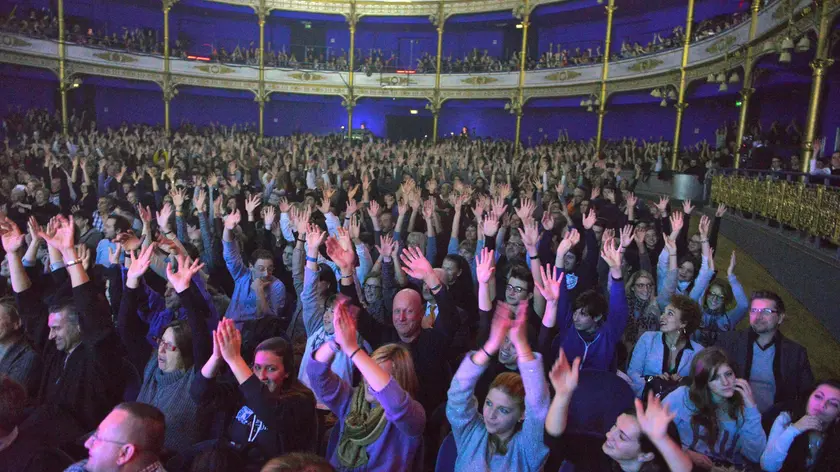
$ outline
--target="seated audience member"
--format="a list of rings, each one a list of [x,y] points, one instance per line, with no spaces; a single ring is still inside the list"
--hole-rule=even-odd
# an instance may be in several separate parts
[[[258,470],[269,458],[288,452],[313,450],[316,436],[316,426],[315,399],[311,392],[299,383],[294,373],[294,360],[291,343],[282,338],[269,338],[257,346],[252,369],[244,360],[241,353],[241,335],[232,320],[226,318],[220,322],[213,336],[213,352],[201,370],[201,375],[195,375],[191,389],[191,394],[195,402],[217,410],[235,411],[234,417],[218,440],[196,446],[190,454],[195,454],[205,447],[217,442],[229,446],[241,462],[243,470]],[[222,364],[227,364],[238,385],[236,386],[218,381],[216,377]],[[193,458],[186,454],[186,463]]]
[[[168,451],[174,452],[186,450],[203,438],[202,430],[210,425],[205,420],[209,412],[198,407],[189,394],[191,385],[210,355],[213,345],[206,321],[210,311],[196,287],[191,287],[191,280],[204,265],[179,255],[177,272],[173,271],[171,265],[167,269],[167,277],[182,303],[187,314],[187,322],[176,320],[165,327],[153,353],[146,363],[137,401],[152,405],[164,412],[167,428],[165,446]],[[136,258],[129,256],[130,265],[125,276],[125,289],[121,297],[119,317],[120,333],[127,350],[140,352],[149,357],[150,347],[145,335],[147,329],[137,315],[141,279],[148,268],[157,245],[153,243],[143,250]]]
[[[235,210],[224,217],[223,246],[224,260],[235,284],[230,304],[225,316],[235,321],[240,328],[243,322],[268,316],[277,317],[282,315],[285,304],[285,288],[282,282],[273,276],[274,266],[274,258],[272,253],[263,249],[256,250],[251,256],[250,264],[246,266],[243,261],[238,243],[234,239],[233,231],[239,223],[241,218],[239,210]]]
[[[152,472],[166,472],[160,461],[164,443],[165,431],[165,419],[163,414],[155,407],[140,402],[126,402],[118,405],[105,417],[94,432],[85,442],[88,453],[88,458],[67,468],[64,472],[105,472],[115,470]]]
[[[527,339],[527,305],[520,304],[515,320],[511,320],[511,308],[506,304],[498,302],[488,338],[481,350],[468,353],[455,375],[449,390],[446,411],[459,453],[455,465],[456,470],[536,471],[541,470],[549,452],[541,440],[549,397],[540,355],[532,352]],[[493,356],[499,351],[505,339],[509,339],[515,349],[520,373],[504,372],[494,378],[482,407],[482,414],[479,414],[477,402],[473,393],[476,383]]]
[[[72,462],[62,452],[45,447],[40,439],[36,436],[22,433],[18,427],[23,419],[27,401],[27,394],[24,387],[7,376],[0,374],[0,472],[31,472],[54,471],[62,470]]]
[[[766,448],[761,457],[761,469],[768,472],[789,471],[819,471],[840,470],[840,403],[840,381],[828,380],[823,382],[819,382],[805,402],[798,401],[782,407],[783,411],[777,416],[770,431]]]
[[[602,370],[615,370],[613,363],[617,346],[625,329],[628,316],[627,300],[621,267],[623,257],[617,246],[613,246],[613,241],[605,241],[601,256],[609,266],[609,280],[604,282],[609,286],[610,297],[609,304],[601,294],[593,290],[582,293],[572,302],[569,298],[569,291],[566,284],[561,284],[557,305],[557,329],[543,325],[540,336],[541,340],[550,339],[552,334],[545,334],[546,329],[559,331],[551,344],[550,352],[558,352],[561,347],[568,352],[582,358],[583,368]],[[569,242],[565,239],[561,243],[561,247]]]
[[[260,472],[334,472],[335,470],[327,460],[319,456],[309,453],[292,453],[272,459],[265,464]]]
[[[731,257],[726,280],[716,279],[711,282],[702,300],[701,306],[703,313],[700,327],[691,338],[705,346],[710,346],[716,344],[719,333],[733,330],[749,310],[750,301],[734,273],[736,257],[734,250]]]
[[[658,396],[664,396],[679,385],[682,379],[689,376],[692,359],[704,348],[689,338],[700,323],[700,309],[696,302],[684,295],[673,295],[660,318],[660,331],[656,332],[650,331],[643,334],[634,349],[627,372],[634,392],[638,398],[644,398],[643,392],[648,389]]]
[[[28,331],[35,334],[34,344],[43,357],[44,367],[34,409],[20,429],[41,436],[46,444],[57,445],[74,440],[93,429],[121,399],[126,383],[126,373],[123,367],[124,350],[114,327],[100,286],[91,281],[74,244],[74,224],[62,216],[57,216],[52,234],[41,232],[41,236],[63,261],[64,266],[53,271],[53,277],[61,281],[56,294],[72,290],[72,300],[57,300],[47,310],[42,294],[34,285],[24,268],[18,253],[23,237],[17,225],[4,217],[0,221],[0,231],[10,270],[10,276],[18,307]]]
[[[692,470],[692,461],[680,447],[678,434],[672,423],[674,415],[650,392],[645,410],[639,398],[635,400],[635,409],[621,414],[607,434],[601,450],[604,454],[594,456],[582,454],[574,449],[574,444],[568,444],[569,438],[563,435],[566,429],[572,396],[577,387],[581,358],[576,358],[570,366],[562,349],[548,376],[555,393],[545,420],[545,440],[556,453],[569,458],[563,470],[578,470],[590,472],[605,472],[619,470],[626,472],[688,472]]]
[[[681,443],[696,467],[710,469],[715,466],[733,466],[742,468],[751,463],[758,463],[767,442],[767,437],[762,427],[760,414],[749,382],[736,376],[726,355],[720,348],[705,348],[693,358],[688,386],[679,387],[667,396],[663,403],[675,416],[674,420],[679,431]]]
[[[409,349],[399,344],[387,344],[379,347],[369,356],[357,342],[356,321],[349,312],[346,301],[336,307],[333,317],[336,338],[324,343],[315,353],[307,368],[312,387],[319,401],[327,405],[337,417],[338,441],[333,451],[327,451],[330,462],[337,470],[386,471],[398,470],[419,472],[423,470],[422,446],[426,415],[422,406],[414,397],[420,387]],[[363,377],[363,382],[354,388],[330,370],[330,366],[337,351],[341,351],[352,361]]]
[[[739,332],[722,333],[719,337],[716,345],[722,348],[733,362],[732,366],[739,378],[743,378],[749,381],[760,412],[767,411],[773,404],[803,398],[814,383],[814,378],[805,348],[784,336],[779,329],[786,315],[784,302],[778,294],[768,291],[758,291],[753,293],[750,305],[750,328]]]
[[[41,358],[37,351],[33,348],[26,336],[21,318],[16,305],[11,298],[0,299],[0,375],[5,375],[26,387],[29,395],[34,397],[38,392],[42,366]]]

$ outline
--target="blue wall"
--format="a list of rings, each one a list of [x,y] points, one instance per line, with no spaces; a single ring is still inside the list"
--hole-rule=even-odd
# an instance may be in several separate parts
[[[0,107],[0,113],[6,114],[9,107],[15,107],[19,106],[24,110],[29,108],[46,109],[52,112],[56,109],[56,92],[58,85],[57,77],[52,72],[41,69],[36,69],[6,64],[0,64]]]

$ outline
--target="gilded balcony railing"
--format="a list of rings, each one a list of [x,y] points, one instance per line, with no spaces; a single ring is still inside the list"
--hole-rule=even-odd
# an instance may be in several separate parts
[[[776,221],[788,227],[803,231],[812,236],[827,240],[836,245],[840,245],[840,185],[840,180],[819,176],[807,176],[791,173],[773,173],[769,171],[742,171],[726,170],[712,176],[711,197],[714,202],[724,204],[728,207]],[[802,181],[803,176],[808,182]]]

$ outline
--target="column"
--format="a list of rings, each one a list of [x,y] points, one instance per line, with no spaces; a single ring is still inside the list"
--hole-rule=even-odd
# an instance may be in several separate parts
[[[688,0],[688,7],[682,58],[680,72],[680,81],[678,91],[678,102],[675,106],[677,110],[675,133],[671,163],[671,169],[675,169],[679,153],[680,135],[681,131],[682,119],[685,108],[688,106],[685,102],[686,82],[686,69],[688,62],[692,27],[694,12],[694,0]]]
[[[518,96],[515,103],[512,99],[509,110],[516,115],[515,142],[515,151],[518,156],[521,146],[521,120],[523,112],[524,98],[524,91],[527,48],[527,37],[529,26],[529,21],[531,8],[528,0],[523,0],[514,12],[514,16],[521,19],[522,29],[522,45],[520,57],[520,65],[518,89]]]
[[[430,20],[435,23],[438,35],[437,40],[436,72],[435,77],[435,86],[433,98],[430,100],[430,104],[426,104],[426,109],[430,110],[433,115],[433,135],[432,142],[436,143],[438,139],[438,127],[439,113],[441,108],[442,102],[440,95],[441,61],[442,59],[442,45],[445,21],[446,17],[444,11],[444,2],[440,0],[437,14],[430,17]]]
[[[814,151],[813,144],[819,117],[819,111],[825,73],[835,61],[829,57],[831,40],[830,35],[831,17],[830,13],[832,2],[822,1],[819,26],[817,47],[815,57],[810,63],[813,78],[804,139],[802,143],[801,172],[806,173],[810,171],[810,161],[813,157]]]
[[[736,142],[736,149],[734,159],[734,166],[736,169],[740,167],[741,148],[745,131],[749,105],[751,96],[755,91],[753,87],[754,49],[753,44],[756,34],[758,19],[758,14],[761,4],[761,0],[753,0],[751,7],[751,20],[746,58],[743,68],[743,87],[740,93],[742,103],[740,108]]]
[[[265,104],[269,99],[265,86],[264,39],[264,30],[266,19],[270,12],[270,8],[266,7],[265,0],[260,0],[259,5],[254,7],[258,17],[259,31],[259,69],[258,90],[255,99],[259,106],[259,142],[262,142],[264,135],[264,110]]]
[[[350,37],[349,54],[349,69],[348,94],[345,98],[342,104],[348,111],[348,116],[347,135],[349,139],[352,135],[352,121],[353,109],[356,104],[356,99],[354,93],[354,80],[355,58],[355,36],[358,19],[356,12],[356,0],[351,0],[349,14],[345,15],[347,21],[349,26]]]
[[[172,7],[179,0],[163,0],[162,4],[164,19],[164,74],[162,87],[164,104],[165,118],[165,134],[168,139],[170,132],[170,101],[177,93],[176,87],[171,79],[170,70],[170,49],[169,26],[169,12]]]
[[[603,65],[600,91],[599,106],[597,111],[598,119],[596,139],[596,150],[601,150],[602,137],[603,131],[603,120],[606,113],[605,106],[607,98],[607,93],[606,89],[608,76],[610,51],[611,45],[611,34],[613,19],[613,15],[616,8],[614,4],[616,0],[609,0],[608,6],[605,7],[607,14],[607,25],[603,55]]]
[[[65,30],[63,0],[58,0],[58,4],[59,38],[59,82],[61,102],[62,129],[62,133],[66,138],[68,135],[67,95],[66,59]]]

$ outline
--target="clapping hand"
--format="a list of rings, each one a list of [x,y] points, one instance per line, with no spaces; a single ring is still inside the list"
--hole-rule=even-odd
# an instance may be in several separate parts
[[[335,340],[346,354],[350,355],[358,349],[358,341],[356,321],[350,313],[347,306],[347,300],[344,300],[335,307],[333,315],[333,323],[335,330]]]
[[[642,431],[646,435],[654,442],[664,439],[668,436],[668,427],[677,414],[670,413],[667,407],[662,405],[659,398],[652,391],[648,392],[647,407],[645,410],[640,399],[635,400],[636,417]]]
[[[0,215],[0,236],[2,236],[2,245],[7,254],[11,254],[17,252],[24,244],[25,237],[15,222],[3,215]]]
[[[214,332],[215,341],[218,345],[221,356],[229,365],[241,357],[241,334],[231,319],[225,318],[219,322],[217,328]]]

